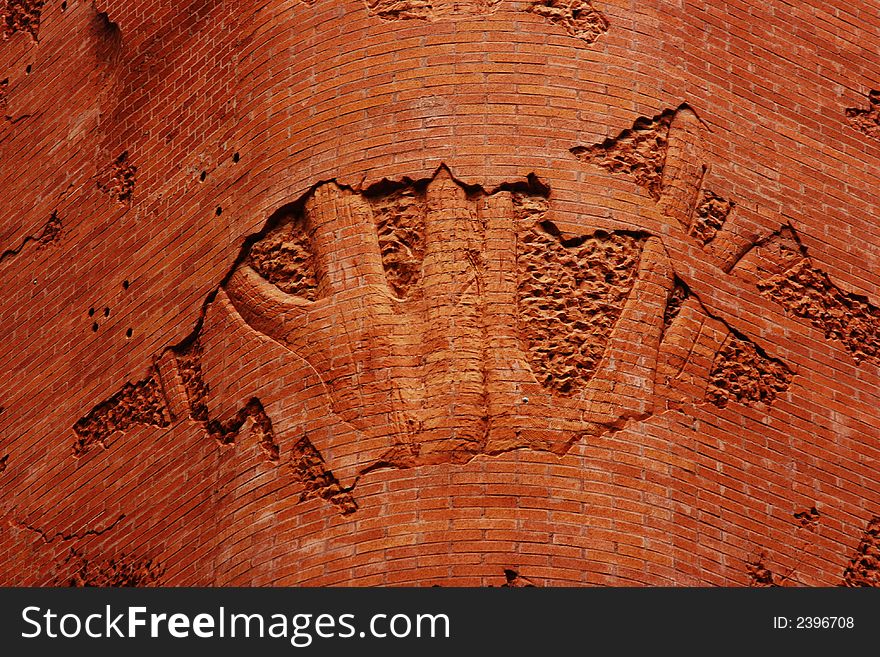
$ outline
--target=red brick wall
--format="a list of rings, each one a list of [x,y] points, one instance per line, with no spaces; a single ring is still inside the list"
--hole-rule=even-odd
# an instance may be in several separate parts
[[[388,15],[377,0],[231,2],[0,0],[5,28],[0,48],[0,251],[0,565],[0,584],[45,585],[74,582],[209,585],[386,584],[501,585],[509,568],[536,584],[817,585],[877,581],[875,517],[880,516],[880,355],[880,257],[876,177],[880,143],[875,90],[880,88],[880,4],[865,3],[551,1],[533,11],[529,1],[433,2],[425,15]],[[682,337],[641,383],[627,383],[649,349],[663,303],[611,339],[620,353],[606,398],[579,398],[585,428],[560,449],[541,447],[556,418],[521,420],[534,434],[497,451],[484,448],[361,471],[350,498],[303,475],[301,435],[341,446],[312,469],[330,475],[354,440],[387,440],[387,398],[367,395],[341,419],[331,376],[228,311],[225,283],[245,244],[284,205],[309,199],[320,182],[335,181],[359,197],[384,193],[380,180],[427,185],[442,164],[474,200],[539,179],[548,220],[569,236],[628,230],[659,239],[676,280],[691,294],[698,330],[679,322]],[[646,161],[659,177],[653,191],[640,172],[610,171],[638,117],[660,117]],[[209,421],[193,410],[193,397],[163,363],[191,352],[193,338],[203,350]],[[689,232],[701,211],[688,195],[701,189],[734,204],[716,237],[706,244]],[[112,427],[85,440],[74,428],[130,384],[154,380],[109,414]],[[586,428],[594,408],[606,402],[631,411]],[[251,397],[260,399],[273,431],[261,433],[259,412],[235,416]],[[719,383],[740,382],[753,393],[712,396]],[[701,353],[712,330],[743,347],[734,354],[730,341]],[[436,344],[414,342],[413,363],[436,352]],[[374,327],[359,348],[375,348],[384,335]],[[404,365],[372,372],[395,382]]]

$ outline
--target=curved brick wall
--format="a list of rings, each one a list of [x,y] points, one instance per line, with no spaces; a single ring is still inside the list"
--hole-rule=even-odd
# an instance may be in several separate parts
[[[880,273],[876,168],[880,151],[878,4],[575,0],[173,2],[0,0],[0,177],[0,332],[0,584],[219,585],[440,584],[877,585],[880,505]]]

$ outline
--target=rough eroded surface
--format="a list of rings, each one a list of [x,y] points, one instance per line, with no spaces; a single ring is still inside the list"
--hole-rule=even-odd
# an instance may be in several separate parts
[[[667,110],[652,118],[640,117],[635,121],[632,128],[622,131],[617,137],[605,139],[602,143],[586,147],[578,146],[569,150],[582,160],[601,167],[613,173],[625,173],[633,176],[637,184],[646,188],[653,199],[659,200],[662,186],[663,168],[665,162],[669,128],[676,110]]]
[[[105,180],[99,183],[99,187],[106,193],[121,203],[125,203],[130,201],[135,187],[137,168],[129,162],[129,156],[127,152],[123,152],[111,165],[106,174]]]
[[[269,231],[265,236],[251,247],[248,264],[267,280],[286,293],[296,295],[312,301],[316,298],[317,283],[311,245],[305,220],[300,212],[290,211],[278,226]]]
[[[714,239],[717,233],[723,226],[734,205],[732,201],[727,200],[709,190],[703,190],[696,207],[694,219],[690,233],[703,245],[707,244]]]
[[[880,517],[874,517],[870,522],[857,548],[856,553],[845,570],[843,584],[849,587],[880,587]]]
[[[835,340],[843,344],[857,362],[880,359],[880,308],[874,305],[864,296],[844,291],[831,280],[827,273],[815,266],[792,228],[785,227],[770,238],[758,244],[738,262],[735,272],[754,282],[763,296],[777,303],[795,316],[809,320],[811,324],[822,331],[827,339]]]
[[[541,219],[544,210],[543,199],[530,199],[522,207],[519,232],[518,277],[519,329],[532,366],[545,386],[565,394],[572,394],[580,390],[590,379],[603,357],[607,343],[632,288],[644,238],[633,234],[599,232],[588,236],[566,237],[551,222]]]
[[[71,556],[77,560],[78,564],[69,580],[69,587],[142,587],[161,586],[165,569],[158,563],[152,559],[142,560],[133,560],[123,556],[105,561],[91,561],[74,552]]]
[[[107,400],[97,405],[90,413],[79,420],[73,427],[77,437],[73,447],[73,454],[80,456],[96,443],[106,447],[106,441],[116,432],[124,432],[135,426],[146,425],[165,427],[170,424],[170,415],[159,383],[153,374],[145,379],[134,383],[128,383],[117,393]]]
[[[308,438],[306,435],[294,445],[293,452],[290,461],[290,466],[299,480],[304,484],[305,488],[301,496],[302,500],[319,497],[335,505],[344,516],[353,513],[359,508],[351,492],[342,488],[336,478],[327,467],[323,458]]]
[[[45,0],[0,0],[0,20],[2,20],[3,36],[4,40],[19,31],[27,32],[33,40],[37,40],[40,24],[40,16]]]
[[[501,0],[364,0],[370,15],[376,15],[385,20],[395,20],[412,19],[431,20],[458,15],[483,15],[493,12]]]
[[[388,283],[397,297],[406,298],[420,289],[417,285],[419,281],[425,252],[425,223],[426,203],[424,189],[408,186],[390,193],[377,195],[370,198],[377,229],[380,249]]]
[[[543,17],[552,23],[563,27],[570,35],[583,40],[587,43],[592,43],[608,30],[609,24],[605,16],[593,7],[588,0],[536,0],[528,7],[530,11]]]
[[[771,358],[752,342],[735,334],[731,334],[717,355],[710,376],[707,399],[721,408],[731,401],[747,404],[759,402],[770,404],[777,395],[786,391],[794,374],[781,361]]]
[[[746,567],[749,580],[749,587],[763,588],[779,586],[778,577],[765,565],[766,555],[762,553],[752,560],[748,562]]]
[[[877,360],[880,355],[880,309],[873,305],[863,296],[845,292],[833,283],[825,272],[813,266],[810,258],[804,258],[788,271],[759,282],[757,287],[768,298],[780,304],[795,315],[809,320],[813,325],[822,330],[827,338],[842,342],[857,362],[867,359]]]
[[[880,90],[873,90],[868,94],[869,106],[866,108],[847,108],[846,115],[851,125],[869,137],[880,141]]]

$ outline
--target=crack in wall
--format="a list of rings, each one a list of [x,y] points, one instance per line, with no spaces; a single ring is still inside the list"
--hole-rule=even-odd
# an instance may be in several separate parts
[[[200,341],[196,338],[192,343],[177,353],[177,361],[178,371],[183,381],[189,403],[191,419],[202,424],[206,433],[220,444],[225,445],[233,444],[249,419],[253,422],[252,433],[256,438],[267,459],[274,462],[280,459],[280,448],[275,439],[275,435],[271,420],[266,413],[260,400],[255,397],[250,398],[236,413],[230,420],[225,422],[209,417],[207,402],[208,387],[203,378],[201,364],[202,349]]]
[[[99,536],[114,529],[119,522],[126,518],[125,514],[121,514],[118,518],[111,523],[100,529],[90,529],[80,533],[66,534],[59,532],[52,534],[40,528],[27,524],[23,521],[16,523],[19,528],[33,532],[40,535],[45,544],[50,544],[59,538],[62,542],[74,540],[80,540],[90,536]]]
[[[590,146],[577,146],[569,149],[571,153],[581,160],[605,169],[613,173],[622,173],[632,175],[637,185],[644,187],[655,201],[660,199],[663,169],[666,158],[669,128],[678,109],[667,109],[653,117],[638,117],[631,128],[623,130],[615,137],[606,138],[603,142]]]
[[[672,291],[669,296],[664,314],[664,335],[679,314],[684,303],[691,295],[690,288],[676,275]]]
[[[201,367],[202,349],[197,336],[187,346],[180,346],[175,350],[178,368],[189,402],[191,419],[202,424],[207,434],[222,444],[232,444],[248,419],[254,420],[253,430],[267,459],[272,462],[278,462],[281,455],[272,424],[259,399],[253,398],[229,421],[224,423],[209,417],[207,402],[208,386],[204,380]],[[338,508],[344,516],[357,510],[357,505],[350,491],[342,488],[334,475],[327,467],[322,456],[309,440],[304,436],[294,444],[289,464],[296,477],[304,485],[301,501],[317,497],[324,499]]]
[[[4,262],[7,258],[11,258],[20,254],[26,245],[32,242],[36,242],[39,250],[60,241],[63,230],[62,220],[58,217],[57,212],[53,212],[50,218],[44,226],[39,235],[35,236],[25,236],[20,244],[17,248],[5,250],[0,257],[0,263]]]
[[[538,586],[533,581],[526,577],[521,575],[518,570],[511,568],[506,568],[504,571],[505,581],[501,586],[501,588],[534,588]]]

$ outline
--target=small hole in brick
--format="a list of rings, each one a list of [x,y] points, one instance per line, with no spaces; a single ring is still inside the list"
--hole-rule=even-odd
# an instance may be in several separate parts
[[[99,326],[97,322],[94,322],[92,326],[92,330],[93,332],[97,332]]]
[[[26,73],[27,75],[31,74],[32,70],[32,65],[28,64],[26,68]]]
[[[200,174],[199,178],[201,182],[204,182],[205,181],[207,177],[207,173],[206,171],[202,171]]]
[[[232,159],[234,163],[238,163],[240,159],[240,154],[237,152],[235,152],[232,157]]]
[[[88,313],[91,318],[93,316],[95,312],[95,307],[94,309],[93,307],[89,309]]]
[[[105,307],[104,311],[104,315],[105,317],[109,317],[110,313],[110,309],[109,307]]]
[[[123,289],[126,290],[129,288],[130,284],[131,283],[127,280],[124,280],[122,284]]]
[[[66,11],[67,7],[67,3],[66,0],[65,1],[61,3],[61,10],[62,12]]]
[[[222,215],[223,209],[222,211],[222,207],[218,206],[215,212],[217,216],[218,216]]]
[[[126,332],[126,336],[127,338],[131,338],[133,334],[133,330],[132,328],[128,328]]]

